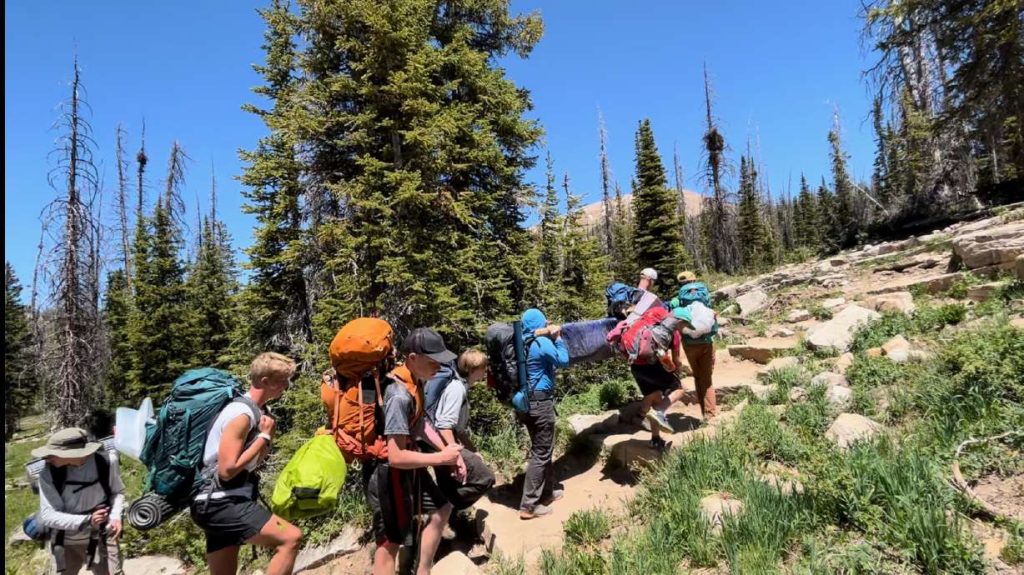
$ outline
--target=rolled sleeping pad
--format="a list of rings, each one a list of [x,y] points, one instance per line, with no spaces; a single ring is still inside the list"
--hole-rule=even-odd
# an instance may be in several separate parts
[[[146,531],[154,528],[167,521],[185,507],[175,506],[158,494],[150,492],[145,494],[140,498],[129,505],[127,512],[127,521],[131,526],[140,531]]]
[[[613,318],[606,318],[602,319],[567,323],[561,326],[561,336],[565,341],[568,349],[570,365],[599,362],[613,357],[614,353],[606,340],[606,336],[619,322]]]

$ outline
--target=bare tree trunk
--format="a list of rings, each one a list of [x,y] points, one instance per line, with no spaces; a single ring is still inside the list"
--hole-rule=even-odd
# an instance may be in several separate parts
[[[613,237],[612,230],[612,207],[610,193],[611,171],[607,154],[607,134],[602,115],[599,110],[598,114],[600,142],[600,152],[601,174],[603,198],[603,235],[602,240],[604,247],[606,253],[610,254],[612,250]]]
[[[145,151],[145,123],[143,122],[142,132],[141,137],[140,148],[136,156],[137,168],[137,193],[136,216],[138,225],[142,224],[144,216],[145,201],[144,182],[144,175],[146,166],[148,162],[148,157]]]
[[[128,291],[133,294],[133,280],[132,255],[130,245],[127,208],[127,163],[124,157],[124,130],[119,123],[116,132],[116,159],[118,182],[117,211],[118,223],[120,227],[122,259]]]

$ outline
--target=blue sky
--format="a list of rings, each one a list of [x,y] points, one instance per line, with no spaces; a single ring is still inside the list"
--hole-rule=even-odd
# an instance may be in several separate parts
[[[707,62],[714,88],[715,110],[735,161],[749,140],[764,167],[772,193],[797,192],[801,171],[814,183],[828,173],[827,134],[835,107],[840,111],[852,175],[867,181],[874,152],[868,115],[871,101],[861,75],[871,57],[861,48],[857,1],[739,2],[514,0],[514,10],[541,12],[546,33],[530,58],[503,61],[511,78],[530,92],[546,134],[542,145],[551,150],[558,173],[568,171],[575,189],[591,202],[599,197],[597,114],[600,108],[607,126],[613,172],[625,190],[633,169],[633,137],[639,120],[648,116],[669,171],[674,146],[679,150],[688,189],[704,190],[697,175],[704,122],[702,67]],[[190,156],[186,197],[193,222],[197,196],[205,209],[213,166],[217,173],[219,206],[239,249],[250,242],[253,219],[241,213],[238,149],[251,148],[264,131],[260,122],[241,110],[241,104],[256,100],[249,90],[260,82],[250,65],[262,61],[262,22],[254,10],[270,2],[242,0],[153,2],[56,0],[48,2],[5,2],[5,255],[26,285],[30,279],[39,235],[39,212],[58,194],[47,183],[59,104],[68,95],[73,55],[78,54],[108,202],[117,180],[113,163],[115,126],[122,122],[133,154],[145,119],[150,197],[162,184],[170,144],[178,139]],[[540,167],[529,175],[530,182],[543,182]]]

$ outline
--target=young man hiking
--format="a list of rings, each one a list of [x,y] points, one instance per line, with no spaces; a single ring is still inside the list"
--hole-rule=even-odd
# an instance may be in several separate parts
[[[124,486],[120,477],[117,459],[109,457],[99,442],[89,440],[87,432],[78,428],[67,428],[54,433],[44,446],[32,451],[32,455],[46,460],[46,464],[39,476],[40,505],[37,519],[40,526],[50,531],[48,543],[53,574],[77,575],[83,567],[95,575],[122,575],[119,539],[122,529],[121,517],[124,501]]]
[[[689,329],[683,329],[682,334],[683,349],[694,375],[697,401],[701,408],[702,415],[705,421],[717,415],[717,403],[712,379],[715,361],[714,337],[718,330],[717,316],[711,309],[710,293],[706,285],[698,281],[695,274],[689,271],[683,271],[678,274],[677,278],[681,285],[677,297],[671,301],[672,308],[682,307],[690,310],[696,324],[698,314],[711,315],[711,328],[701,334]]]
[[[427,513],[429,517],[420,537],[417,575],[428,575],[444,530],[453,508],[424,468],[457,465],[461,454],[461,445],[449,442],[439,453],[423,453],[415,449],[416,439],[422,436],[423,415],[423,386],[443,365],[451,362],[457,357],[447,349],[441,336],[431,329],[419,328],[412,331],[403,342],[404,363],[393,370],[387,376],[390,380],[383,392],[383,430],[387,446],[387,462],[375,464],[366,479],[367,497],[373,516],[373,528],[378,547],[374,553],[373,571],[374,575],[393,575],[399,548],[409,534],[414,514]]]
[[[252,363],[249,376],[250,388],[245,395],[228,404],[215,419],[206,441],[203,459],[203,472],[207,479],[194,495],[191,510],[192,520],[205,531],[208,565],[211,575],[233,575],[237,572],[239,549],[245,543],[274,549],[274,554],[265,571],[267,575],[286,575],[292,573],[302,535],[297,527],[272,513],[258,501],[258,475],[254,472],[269,452],[276,429],[276,421],[262,412],[266,404],[281,397],[288,388],[296,368],[292,360],[280,354],[267,352],[257,356]]]
[[[667,353],[668,365],[658,362],[644,364],[634,363],[630,364],[630,371],[643,397],[641,404],[642,427],[651,431],[651,447],[659,451],[665,449],[667,444],[661,436],[661,432],[672,433],[676,432],[667,419],[666,411],[672,404],[681,400],[685,394],[678,372],[682,357],[681,337],[678,330],[673,330],[671,348]]]
[[[527,361],[527,388],[529,408],[528,412],[518,414],[520,421],[525,424],[530,436],[531,444],[520,510],[520,518],[526,520],[552,513],[549,505],[562,497],[563,491],[555,489],[553,462],[553,448],[556,418],[554,403],[555,369],[568,367],[569,359],[568,348],[560,336],[560,326],[549,326],[545,315],[539,309],[529,309],[522,315],[523,333],[530,334],[547,327],[547,335],[538,337],[528,344],[526,351]]]
[[[426,414],[446,443],[458,443],[468,447],[469,393],[470,386],[487,378],[488,361],[486,354],[476,349],[470,349],[462,353],[457,360],[446,366],[442,366],[425,387],[426,404],[425,408]]]

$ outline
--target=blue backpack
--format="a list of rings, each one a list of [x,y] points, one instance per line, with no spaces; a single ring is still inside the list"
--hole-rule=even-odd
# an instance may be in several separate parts
[[[710,309],[712,306],[711,295],[706,285],[703,282],[695,281],[684,284],[680,287],[678,292],[677,301],[673,303],[675,307],[686,307],[696,301],[700,302]]]
[[[174,381],[170,395],[161,407],[155,423],[147,426],[146,439],[140,459],[147,467],[146,491],[151,491],[168,501],[180,503],[189,500],[194,488],[203,482],[201,470],[206,441],[210,430],[217,417],[228,404],[234,401],[246,403],[253,411],[254,421],[258,422],[261,414],[260,408],[243,394],[241,381],[228,372],[212,368],[191,369]]]
[[[621,282],[614,282],[607,288],[605,293],[607,305],[607,311],[608,317],[615,317],[615,313],[613,310],[616,304],[625,303],[633,303],[639,290]]]

